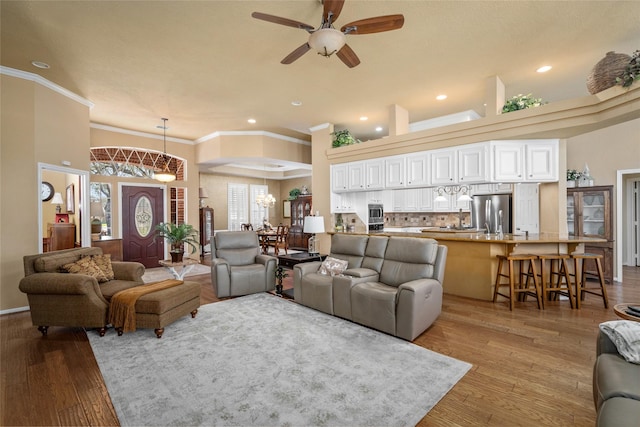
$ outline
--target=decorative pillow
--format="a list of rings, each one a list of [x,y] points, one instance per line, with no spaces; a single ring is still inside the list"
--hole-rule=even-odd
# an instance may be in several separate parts
[[[111,254],[104,254],[100,255],[91,255],[87,257],[91,258],[100,269],[103,273],[106,276],[107,280],[113,280],[115,276],[114,277],[114,273],[111,262]],[[86,258],[86,256],[82,258]]]
[[[101,283],[109,281],[105,275],[95,262],[89,257],[85,257],[73,263],[65,264],[62,268],[69,273],[78,274],[82,274],[90,276],[96,279],[96,280]]]
[[[347,269],[348,265],[348,261],[334,258],[328,256],[323,262],[318,270],[318,274],[325,275],[329,275],[333,276],[341,274]]]

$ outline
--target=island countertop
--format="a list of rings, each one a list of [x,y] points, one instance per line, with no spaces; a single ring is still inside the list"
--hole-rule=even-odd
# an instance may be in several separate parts
[[[584,243],[605,242],[602,238],[573,236],[561,236],[556,233],[524,234],[505,234],[501,236],[495,234],[487,235],[481,232],[466,232],[462,230],[448,231],[432,231],[428,230],[419,232],[388,231],[377,233],[344,233],[351,234],[429,238],[437,240],[439,244],[446,246],[448,250],[443,287],[445,293],[484,300],[492,301],[493,293],[493,287],[497,271],[497,255],[506,255],[512,253],[523,253],[537,255],[555,253],[561,253],[570,254],[576,252],[584,252]]]

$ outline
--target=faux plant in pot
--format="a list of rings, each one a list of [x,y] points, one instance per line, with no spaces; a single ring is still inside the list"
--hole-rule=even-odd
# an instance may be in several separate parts
[[[361,141],[353,137],[350,133],[348,129],[343,129],[345,130],[336,131],[332,133],[333,137],[332,147],[334,148],[354,144],[362,142]]]
[[[277,281],[276,288],[276,294],[278,295],[282,295],[282,293],[283,287],[282,282],[284,278],[288,277],[288,273],[286,272],[282,266],[277,266],[275,270],[275,277]]]
[[[502,113],[505,113],[520,110],[537,107],[546,103],[540,98],[533,98],[532,94],[525,95],[519,94],[507,100],[503,106]]]
[[[567,172],[567,187],[570,188],[576,187],[576,182],[580,179],[581,175],[581,173],[574,169],[568,169]]]
[[[172,262],[181,262],[185,248],[185,244],[191,248],[190,253],[194,253],[198,248],[199,243],[198,236],[198,231],[191,225],[185,223],[177,225],[172,223],[161,223],[156,226],[156,237],[164,238],[171,247],[170,252]]]

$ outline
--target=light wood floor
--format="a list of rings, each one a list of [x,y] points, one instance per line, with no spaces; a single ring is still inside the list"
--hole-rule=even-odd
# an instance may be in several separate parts
[[[624,268],[624,283],[608,285],[610,308],[604,310],[602,301],[593,296],[588,296],[581,310],[571,310],[566,301],[549,303],[545,310],[537,310],[533,301],[518,304],[512,313],[505,303],[492,303],[445,295],[442,314],[431,328],[421,335],[414,343],[428,349],[472,363],[474,368],[420,421],[419,426],[465,426],[478,425],[501,426],[594,426],[595,413],[592,397],[592,369],[595,358],[595,339],[600,322],[617,319],[611,307],[618,302],[640,302],[640,268]],[[84,330],[77,328],[51,327],[45,339],[31,324],[28,312],[0,316],[0,369],[1,389],[0,424],[4,426],[17,425],[119,425],[117,418]],[[211,288],[209,275],[190,277],[202,283],[202,304],[218,301]],[[171,329],[169,325],[162,339],[171,339]]]

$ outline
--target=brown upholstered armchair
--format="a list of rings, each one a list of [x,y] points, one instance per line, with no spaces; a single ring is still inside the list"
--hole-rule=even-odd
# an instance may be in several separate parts
[[[101,337],[105,334],[110,297],[119,291],[143,284],[142,277],[146,268],[138,262],[111,262],[115,279],[100,284],[94,277],[82,274],[63,273],[60,268],[64,265],[75,262],[84,256],[102,255],[102,248],[75,248],[41,254],[23,256],[25,275],[18,288],[28,296],[32,322],[44,336],[50,326],[98,328]]]

